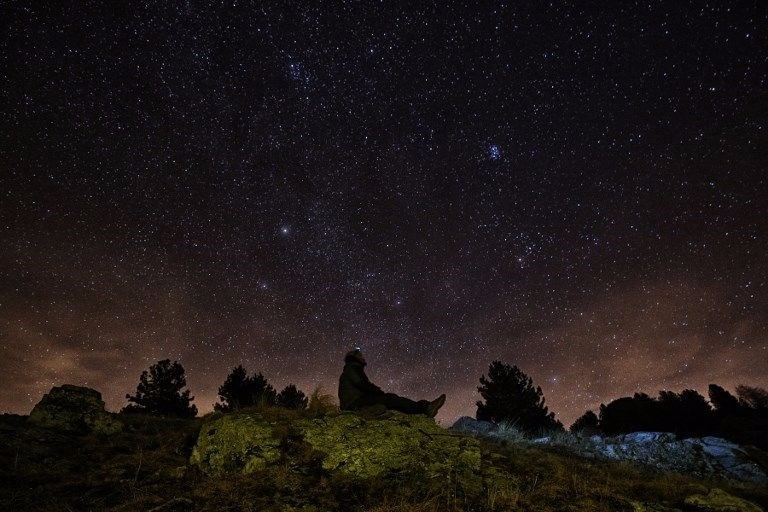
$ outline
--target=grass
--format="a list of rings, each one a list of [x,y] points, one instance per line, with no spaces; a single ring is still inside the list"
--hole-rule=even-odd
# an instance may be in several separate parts
[[[679,507],[687,496],[716,487],[768,507],[768,490],[753,485],[697,479],[669,473],[657,473],[626,463],[587,460],[555,449],[511,443],[483,443],[483,488],[479,496],[464,496],[453,478],[437,482],[404,470],[403,474],[363,481],[323,471],[307,457],[288,457],[275,467],[258,474],[208,478],[186,464],[200,426],[205,419],[179,420],[133,415],[120,417],[126,425],[124,433],[109,437],[69,435],[26,426],[24,417],[0,415],[0,510],[55,512],[110,510],[123,512],[144,511],[180,497],[189,499],[199,511],[314,511],[339,510],[380,512],[495,511],[607,511],[634,510],[633,501]],[[321,389],[317,391],[314,408],[300,412],[261,406],[258,412],[276,423],[294,418],[337,414],[336,409],[323,402]],[[285,442],[283,450],[298,450],[301,446]]]
[[[588,460],[544,447],[511,446],[506,448],[489,446],[489,450],[500,455],[496,462],[518,478],[517,492],[511,495],[513,506],[521,510],[566,510],[566,503],[578,510],[632,510],[631,502],[653,503],[673,507],[681,505],[684,498],[692,494],[705,493],[714,486],[766,506],[768,502],[768,490],[758,486],[731,482],[697,479],[673,473],[656,472],[625,462],[612,462]]]

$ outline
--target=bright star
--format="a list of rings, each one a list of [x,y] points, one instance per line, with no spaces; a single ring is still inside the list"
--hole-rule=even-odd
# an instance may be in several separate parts
[[[494,144],[491,144],[488,149],[488,154],[490,159],[495,161],[500,159],[501,157],[501,149],[498,145]]]

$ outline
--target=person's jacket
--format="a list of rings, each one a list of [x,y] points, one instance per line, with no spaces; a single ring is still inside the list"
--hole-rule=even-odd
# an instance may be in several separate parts
[[[360,398],[367,395],[375,395],[384,393],[379,387],[370,382],[364,371],[364,364],[355,359],[347,359],[342,373],[339,380],[338,394],[340,403],[341,410],[351,410],[355,409]]]

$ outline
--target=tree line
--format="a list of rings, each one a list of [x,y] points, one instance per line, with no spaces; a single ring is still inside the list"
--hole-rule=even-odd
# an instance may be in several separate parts
[[[709,401],[695,390],[686,389],[681,392],[661,391],[656,398],[641,392],[600,405],[598,413],[587,411],[570,426],[571,432],[586,435],[599,434],[612,435],[640,431],[672,432],[684,437],[712,435],[768,449],[768,391],[762,388],[739,385],[735,396],[717,384],[710,384],[708,391]],[[493,360],[486,375],[480,377],[478,390],[483,400],[477,401],[476,419],[498,423],[506,422],[527,435],[538,435],[553,431],[565,431],[563,425],[548,408],[542,391],[519,367]],[[194,417],[198,412],[186,384],[185,372],[181,364],[165,359],[142,372],[135,395],[125,395],[130,403],[121,411],[127,413],[139,412],[165,416]],[[241,364],[231,370],[218,390],[219,402],[213,406],[216,411],[229,412],[252,406],[274,406],[300,410],[307,408],[309,398],[292,383],[278,393],[261,373],[249,375]]]
[[[753,445],[768,450],[768,391],[762,388],[743,385],[736,386],[736,396],[715,383],[708,386],[708,400],[695,390],[687,389],[679,393],[666,390],[659,392],[656,398],[644,393],[636,393],[630,397],[622,397],[600,406],[597,414],[589,409],[571,425],[570,432],[583,435],[614,435],[642,431],[671,432],[683,437],[717,436],[741,444]],[[489,368],[488,377],[482,376],[478,390],[485,401],[477,401],[476,419],[510,423],[527,435],[541,435],[553,431],[564,430],[563,426],[547,408],[541,388],[533,385],[532,379],[517,367],[494,361]]]
[[[644,393],[636,393],[630,397],[622,397],[600,406],[597,414],[590,410],[575,421],[571,428],[575,433],[612,435],[638,431],[649,431],[672,432],[684,437],[716,436],[725,438],[741,444],[749,444],[768,449],[768,391],[762,388],[742,385],[736,386],[736,396],[717,384],[709,384],[708,389],[708,400],[695,390],[687,389],[679,393],[661,390],[656,398]]]
[[[120,411],[126,413],[143,413],[161,416],[192,417],[197,415],[198,409],[192,402],[194,398],[188,389],[184,390],[187,384],[184,367],[178,362],[165,359],[151,365],[149,369],[142,372],[135,395],[126,394],[126,398],[130,403]],[[276,406],[291,409],[306,409],[308,402],[308,397],[293,384],[289,384],[278,393],[261,373],[249,376],[247,371],[241,364],[232,369],[218,390],[219,402],[214,405],[215,410],[223,412],[231,412],[242,408],[260,405]]]

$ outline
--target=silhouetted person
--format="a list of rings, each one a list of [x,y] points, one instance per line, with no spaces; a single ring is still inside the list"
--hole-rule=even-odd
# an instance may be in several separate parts
[[[364,367],[367,363],[362,353],[358,348],[345,354],[345,366],[339,380],[339,387],[338,391],[341,410],[357,410],[361,408],[377,405],[382,405],[389,409],[396,410],[408,414],[425,414],[433,418],[445,402],[446,397],[444,393],[431,402],[426,400],[415,401],[390,393],[386,393],[370,381],[364,371]]]

